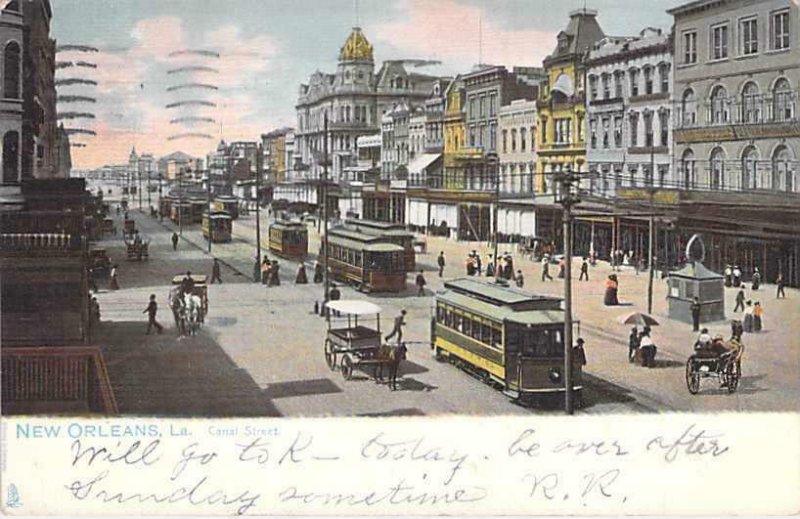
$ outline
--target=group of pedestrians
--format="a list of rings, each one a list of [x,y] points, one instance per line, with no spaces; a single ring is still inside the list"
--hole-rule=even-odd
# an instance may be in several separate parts
[[[642,367],[654,367],[657,348],[651,336],[653,330],[648,326],[644,326],[640,332],[638,327],[634,326],[629,336],[629,343],[628,358],[630,363],[634,363],[639,355]]]
[[[275,260],[270,261],[268,257],[265,254],[260,266],[260,282],[268,287],[279,286],[280,284],[280,279],[279,275],[280,267],[279,262]]]

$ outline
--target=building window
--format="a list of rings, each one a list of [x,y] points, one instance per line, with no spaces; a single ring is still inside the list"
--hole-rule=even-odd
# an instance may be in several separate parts
[[[629,72],[630,84],[630,96],[634,97],[639,95],[638,74],[639,71],[635,69],[631,69]]]
[[[4,89],[3,93],[5,98],[16,99],[20,99],[20,46],[15,42],[9,42],[4,49],[4,55],[3,80]]]
[[[597,99],[598,85],[597,86],[598,81],[597,77],[593,75],[589,77],[590,95],[590,100],[594,101],[595,100]]]
[[[477,116],[476,107],[476,101],[475,97],[471,97],[470,99],[469,108],[469,118],[474,120]]]
[[[517,146],[517,130],[512,128],[511,133],[511,151],[515,153]]]
[[[638,113],[630,113],[629,119],[630,123],[630,147],[634,147],[638,146]]]
[[[2,161],[2,180],[4,184],[13,184],[20,182],[19,165],[19,134],[15,131],[8,131],[3,138]]]
[[[610,140],[610,119],[606,117],[602,119],[603,133],[603,148],[609,148]]]
[[[497,94],[493,92],[493,93],[490,94],[489,99],[489,116],[493,118],[496,114],[496,108]]]
[[[716,148],[711,152],[710,163],[711,168],[710,175],[710,188],[716,190],[723,187],[724,176],[725,172],[724,151],[720,148]]]
[[[727,102],[727,97],[725,89],[720,84],[713,89],[711,96],[711,120],[712,124],[723,124],[728,122],[728,114],[726,106]]]
[[[530,149],[533,153],[536,149],[536,130],[534,126],[530,126],[530,140],[531,144]]]
[[[545,116],[541,120],[541,141],[543,145],[547,143],[547,124],[548,120]]]
[[[773,50],[779,50],[788,49],[790,45],[790,35],[789,10],[781,10],[783,11],[772,12],[770,16],[770,26],[771,44]]]
[[[670,89],[669,74],[670,66],[667,64],[663,64],[659,66],[659,72],[661,89],[661,93],[668,93]]]
[[[690,127],[695,125],[697,121],[696,102],[694,91],[690,88],[685,91],[682,97],[681,108],[681,122],[683,127]]]
[[[561,119],[556,119],[555,124],[555,144],[567,144],[571,143],[571,120],[568,118],[563,118]]]
[[[526,151],[527,143],[527,131],[525,128],[521,128],[520,131],[520,151],[524,152]]]
[[[615,148],[622,148],[622,126],[623,120],[622,116],[614,116],[614,138]]]
[[[579,114],[577,118],[578,141],[581,143],[585,142],[585,122],[583,114]]]
[[[592,149],[597,149],[597,119],[590,119],[590,145]]]
[[[489,132],[490,150],[495,151],[497,147],[496,137],[497,131],[496,124],[492,122],[489,126]]]
[[[784,190],[787,192],[792,192],[796,190],[797,180],[795,176],[797,172],[793,171],[791,158],[789,149],[785,146],[780,146],[775,152],[773,156],[772,167],[772,188],[775,190]]]
[[[742,121],[745,123],[754,123],[760,121],[760,109],[758,87],[754,82],[748,82],[742,90]]]
[[[645,142],[645,147],[653,147],[654,143],[653,120],[653,111],[645,111],[644,116]]]
[[[603,99],[610,99],[610,79],[608,74],[605,73],[601,75],[601,80],[603,92]]]
[[[757,18],[753,17],[740,21],[739,31],[740,37],[740,53],[743,55],[752,55],[758,53],[758,41]]]
[[[728,26],[727,23],[711,27],[711,53],[712,60],[720,60],[728,58]]]
[[[623,98],[623,86],[624,72],[616,72],[614,75],[615,98]]]
[[[502,133],[502,149],[503,153],[507,153],[507,148],[508,130],[503,130]]]
[[[480,108],[480,116],[481,118],[486,117],[486,96],[482,95],[480,98],[479,104]]]
[[[476,145],[476,130],[475,126],[470,126],[469,135],[470,143],[470,147],[475,147]]]
[[[683,64],[693,64],[697,62],[697,31],[688,31],[683,33]]]
[[[794,97],[789,82],[784,78],[780,78],[775,84],[773,91],[773,105],[774,119],[777,121],[787,121],[793,119],[794,115]]]
[[[696,164],[693,151],[690,148],[684,151],[681,160],[681,168],[683,175],[683,187],[686,189],[692,189],[696,187]]]
[[[669,121],[669,110],[664,109],[660,111],[659,115],[660,133],[660,146],[664,147],[668,147]]]
[[[753,189],[757,173],[758,155],[756,148],[752,146],[745,150],[742,160],[742,169],[741,188],[746,190]]]
[[[653,92],[653,67],[645,67],[643,71],[645,86],[645,94],[650,96]]]

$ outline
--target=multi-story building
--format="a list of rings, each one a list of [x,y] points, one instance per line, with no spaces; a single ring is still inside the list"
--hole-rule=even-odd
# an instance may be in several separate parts
[[[575,172],[586,172],[586,128],[585,85],[585,58],[590,47],[603,38],[604,34],[596,19],[597,12],[589,9],[580,9],[570,13],[570,20],[566,28],[557,34],[557,47],[543,62],[548,79],[541,89],[537,105],[539,121],[539,140],[536,186],[538,192],[555,192],[552,174],[568,168]]]
[[[0,39],[3,57],[2,66],[2,96],[0,96],[0,133],[2,137],[2,155],[0,159],[2,166],[2,178],[0,178],[0,210],[19,208],[22,203],[21,187],[22,175],[22,150],[21,141],[24,113],[22,95],[22,71],[23,17],[19,2],[9,2],[0,11]]]
[[[294,131],[290,128],[281,128],[261,135],[262,163],[262,176],[266,184],[272,185],[283,182],[287,179],[287,136]]]
[[[589,52],[586,68],[588,86],[587,101],[587,159],[592,177],[586,187],[592,195],[607,197],[614,196],[616,186],[668,186],[674,183],[671,168],[672,127],[671,118],[672,52],[671,37],[658,29],[646,28],[636,37],[607,37],[596,43]]]
[[[408,137],[409,143],[408,156],[409,164],[425,152],[427,146],[426,139],[426,124],[427,118],[424,110],[419,108],[409,117],[409,124]]]
[[[452,83],[452,79],[448,78],[442,78],[434,82],[431,93],[425,103],[425,116],[426,114],[425,127],[426,135],[425,142],[426,150],[431,153],[442,153],[444,145],[444,123],[443,119],[446,106],[446,93],[450,84]]]
[[[518,195],[523,194],[532,195],[536,160],[536,101],[520,99],[513,101],[507,105],[500,107],[498,115],[498,125],[499,143],[498,148],[500,193]]]
[[[793,0],[696,0],[668,11],[674,16],[675,49],[674,94],[674,158],[681,195],[679,228],[705,232],[707,247],[714,251],[708,259],[712,267],[721,268],[727,263],[737,263],[748,273],[758,266],[767,280],[773,280],[781,271],[790,283],[800,284],[800,245],[797,234],[798,208],[800,204],[800,120],[797,103],[800,80],[800,7]],[[693,197],[700,201],[714,204],[714,213],[696,214],[687,201]]]

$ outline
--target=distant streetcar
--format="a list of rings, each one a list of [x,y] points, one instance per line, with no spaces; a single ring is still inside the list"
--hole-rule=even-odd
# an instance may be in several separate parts
[[[299,222],[277,221],[270,225],[269,230],[269,247],[270,251],[277,255],[288,258],[300,261],[304,260],[308,252],[308,231],[305,225]]]

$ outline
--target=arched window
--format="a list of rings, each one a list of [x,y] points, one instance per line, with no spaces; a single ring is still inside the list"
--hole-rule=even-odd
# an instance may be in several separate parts
[[[684,151],[681,160],[681,168],[683,175],[683,183],[685,189],[693,189],[696,185],[696,164],[694,154],[690,148]]]
[[[725,164],[724,159],[725,157],[724,150],[718,147],[711,151],[710,160],[710,174],[709,185],[711,189],[719,189],[723,187],[723,183],[725,172]]]
[[[727,94],[725,88],[718,84],[712,91],[710,101],[711,101],[710,112],[711,124],[723,124],[728,122],[728,114],[726,106],[727,102]]]
[[[773,103],[774,119],[777,121],[784,121],[791,120],[794,116],[794,97],[789,82],[784,78],[780,78],[775,84],[773,91]]]
[[[748,82],[744,87],[742,91],[742,122],[747,123],[755,123],[760,121],[761,115],[758,88],[754,82]]]
[[[797,184],[795,176],[796,172],[791,160],[791,155],[789,149],[785,146],[780,146],[774,151],[772,162],[772,189],[777,190],[784,190],[788,192],[792,192],[796,190]]]
[[[697,120],[696,98],[693,89],[690,88],[684,91],[681,104],[682,122],[684,127],[691,127],[695,125]]]
[[[746,148],[742,156],[742,169],[741,188],[747,190],[754,189],[757,172],[758,158],[758,153],[756,147],[751,146]]]
[[[4,135],[3,140],[2,158],[3,166],[3,175],[2,179],[4,184],[12,184],[20,182],[19,165],[19,134],[15,131],[9,131]]]
[[[15,42],[11,42],[6,45],[4,52],[3,82],[4,88],[3,92],[5,98],[16,99],[20,99],[20,46]]]

